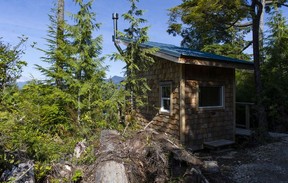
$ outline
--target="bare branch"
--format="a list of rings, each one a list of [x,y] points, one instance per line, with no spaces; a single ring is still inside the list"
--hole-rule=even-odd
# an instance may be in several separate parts
[[[288,7],[288,4],[280,3],[278,3],[282,6]]]
[[[253,25],[253,24],[252,20],[251,22],[248,22],[239,24],[235,24],[236,27],[248,27]]]
[[[275,4],[278,6],[283,6],[288,7],[288,4],[283,3],[275,2],[271,0],[272,1],[266,1],[266,5],[269,5],[267,6]]]
[[[228,25],[227,29],[228,29],[234,26],[239,28],[243,27],[241,28],[245,27],[248,27],[253,25],[253,22],[240,23],[236,23],[238,22],[238,20],[230,24],[226,24]]]
[[[253,41],[249,41],[247,45],[239,52],[241,53],[245,51],[245,50],[253,44]]]

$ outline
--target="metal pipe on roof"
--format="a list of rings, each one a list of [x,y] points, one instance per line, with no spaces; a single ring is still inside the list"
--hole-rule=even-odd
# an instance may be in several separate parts
[[[123,51],[119,44],[118,44],[117,40],[118,24],[118,17],[119,19],[118,13],[113,13],[112,16],[113,23],[114,35],[112,37],[112,41],[113,41],[116,48],[119,52],[122,56],[123,55]]]

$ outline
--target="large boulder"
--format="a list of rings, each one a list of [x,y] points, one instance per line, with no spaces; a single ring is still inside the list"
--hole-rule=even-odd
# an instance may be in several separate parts
[[[4,171],[2,175],[1,176],[0,180],[4,182],[9,182],[26,183],[35,183],[34,170],[34,165],[32,161],[29,161],[25,163],[21,163],[17,166],[14,166],[11,171],[9,170]]]

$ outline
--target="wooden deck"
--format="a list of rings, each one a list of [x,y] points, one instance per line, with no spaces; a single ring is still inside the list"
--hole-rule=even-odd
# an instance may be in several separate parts
[[[254,130],[240,128],[236,128],[236,135],[242,136],[246,136],[248,137],[252,135],[253,131]],[[269,134],[271,137],[278,138],[288,137],[288,134],[284,133],[281,133],[269,132]]]
[[[252,135],[252,131],[248,129],[238,128],[236,128],[236,135],[245,136],[251,136]]]
[[[211,149],[215,149],[217,148],[231,145],[235,143],[234,141],[224,139],[220,139],[218,140],[206,142],[204,142],[204,146]]]

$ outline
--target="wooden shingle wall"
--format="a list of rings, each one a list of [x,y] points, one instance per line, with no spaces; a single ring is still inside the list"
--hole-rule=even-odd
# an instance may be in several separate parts
[[[137,113],[137,120],[140,121],[143,126],[147,125],[150,121],[154,121],[148,126],[155,129],[160,132],[164,132],[168,134],[172,135],[177,138],[179,138],[179,80],[180,64],[179,64],[162,59],[157,58],[152,66],[147,73],[143,73],[143,77],[147,78],[148,84],[151,90],[148,93],[147,105],[139,109]],[[172,108],[170,113],[160,113],[160,82],[171,82],[172,86],[172,95],[171,93],[172,103],[171,101]]]
[[[230,68],[221,68],[217,67],[201,66],[186,64],[184,69],[185,87],[185,117],[186,121],[185,125],[185,145],[193,150],[202,149],[204,142],[207,142],[221,139],[234,140],[235,124],[234,117],[235,113],[234,108],[235,86],[235,70]],[[136,116],[138,121],[144,126],[152,121],[149,127],[153,128],[158,131],[167,133],[179,139],[180,137],[180,115],[179,117],[180,109],[179,110],[180,102],[180,80],[181,64],[157,58],[155,62],[148,72],[144,73],[141,77],[147,78],[149,87],[152,89],[148,93],[147,105],[139,109]],[[198,107],[198,93],[200,85],[205,86],[224,86],[224,106],[221,108],[207,109]],[[172,82],[172,103],[171,101],[172,109],[170,113],[160,113],[160,86],[161,82]]]
[[[222,139],[233,140],[234,138],[234,80],[235,78],[234,73],[235,73],[234,69],[221,68],[190,65],[186,65],[185,70],[185,93],[186,115],[186,145],[194,149],[199,149],[203,148],[203,143],[206,142]],[[224,108],[198,108],[198,93],[200,85],[205,86],[224,86]]]

